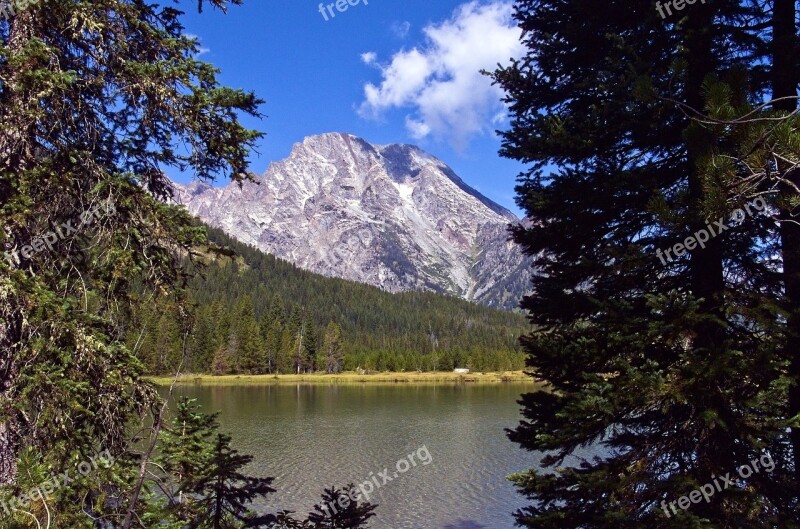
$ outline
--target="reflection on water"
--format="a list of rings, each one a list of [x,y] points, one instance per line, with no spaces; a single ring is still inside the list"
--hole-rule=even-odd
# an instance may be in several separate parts
[[[323,488],[374,480],[370,500],[379,505],[369,527],[399,529],[512,529],[513,511],[526,504],[505,476],[537,465],[539,455],[524,452],[505,438],[504,428],[513,427],[519,420],[518,396],[531,386],[508,384],[487,386],[457,385],[391,385],[216,387],[191,386],[179,388],[176,393],[197,397],[206,411],[219,411],[222,429],[232,434],[236,448],[255,457],[249,474],[275,477],[274,487],[279,490],[257,508],[308,513],[319,500]],[[430,454],[429,464],[422,464],[419,456],[409,463],[409,456],[424,447]]]

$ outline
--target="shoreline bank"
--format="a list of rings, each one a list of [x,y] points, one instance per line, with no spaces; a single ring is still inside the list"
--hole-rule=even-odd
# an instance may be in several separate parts
[[[487,384],[520,383],[538,384],[534,378],[526,375],[523,371],[510,371],[493,373],[473,373],[465,374],[450,372],[387,372],[371,374],[361,374],[354,372],[334,374],[228,375],[199,375],[191,374],[181,375],[177,381],[178,385],[261,385],[284,384],[360,384],[377,383],[381,384],[436,383],[460,384],[464,383]],[[151,376],[146,379],[163,386],[172,384],[174,377],[166,376]]]

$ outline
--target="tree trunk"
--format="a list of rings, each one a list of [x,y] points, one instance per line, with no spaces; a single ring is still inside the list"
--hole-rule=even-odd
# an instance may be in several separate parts
[[[302,349],[303,331],[302,325],[298,335],[298,351],[296,361],[296,369],[298,376],[301,372],[302,358]]]
[[[800,227],[792,216],[792,210],[781,209],[779,213],[781,220],[780,228],[785,296],[788,311],[787,324],[787,341],[784,353],[791,360],[789,376],[795,381],[789,392],[788,412],[789,418],[800,413]],[[773,99],[797,96],[797,88],[800,78],[797,67],[795,18],[796,14],[795,0],[774,0],[773,15],[773,56],[772,79]],[[800,428],[791,428],[790,437],[793,447],[794,463],[796,476],[800,479]],[[797,101],[792,98],[776,103],[775,109],[790,113],[797,109]],[[792,171],[779,167],[777,172],[795,184],[800,184],[800,174],[796,171]],[[796,194],[788,185],[781,189],[782,199]]]
[[[0,485],[11,485],[15,483],[17,472],[17,443],[13,436],[13,431],[10,425],[12,421],[8,420],[4,422],[0,422]]]
[[[24,335],[23,328],[22,297],[14,289],[9,279],[4,277],[0,279],[0,485],[16,483],[19,429],[13,408],[11,392],[17,376],[16,362]],[[35,148],[37,142],[37,130],[36,115],[39,110],[37,98],[26,93],[20,80],[27,72],[13,69],[2,73],[7,82],[0,94],[0,106],[17,110],[0,115],[0,167],[10,174],[17,174],[36,165]],[[23,10],[10,20],[8,48],[12,53],[22,50],[29,40],[39,33],[35,17],[28,11]],[[0,249],[10,251],[23,247],[32,239],[25,226],[10,225],[5,228],[17,247]],[[16,190],[4,182],[0,188],[3,200],[13,200]],[[15,261],[9,264],[12,269],[20,267],[20,263]],[[7,63],[3,68],[10,69]]]
[[[17,298],[6,291],[7,286],[0,282],[0,485],[6,485],[15,483],[17,470],[17,443],[14,425],[14,418],[10,393],[16,375],[15,354],[17,347],[21,340],[22,318],[18,305]]]
[[[697,324],[694,329],[696,338],[693,347],[703,357],[712,362],[725,347],[724,280],[723,253],[722,238],[716,237],[710,240],[704,249],[699,248],[691,253],[690,272],[691,291],[696,298],[701,298],[700,310],[703,315],[710,316]],[[701,110],[705,107],[703,84],[708,74],[714,71],[716,65],[712,50],[714,5],[696,4],[687,16],[685,35],[685,58],[687,62],[686,103],[694,109]],[[688,213],[690,232],[694,233],[704,228],[707,216],[704,206],[706,195],[705,185],[700,165],[711,151],[713,139],[709,131],[693,123],[687,132],[687,162],[689,198]],[[698,450],[696,471],[701,475],[710,475],[719,470],[721,453],[734,459],[732,434],[717,426],[705,427],[696,423],[696,431],[705,430],[701,433],[706,439]],[[730,412],[727,401],[718,392],[702,386],[702,381],[698,381],[699,385],[694,388],[694,398],[697,410],[693,416],[693,421],[700,421],[703,411],[711,411],[725,418]],[[722,508],[718,502],[698,506],[697,514],[713,519],[724,519],[720,512]]]
[[[213,524],[214,529],[223,529],[222,524],[223,517],[222,514],[222,507],[223,509],[222,499],[224,488],[224,481],[221,475],[217,477],[217,480],[215,490],[215,511],[214,515]]]

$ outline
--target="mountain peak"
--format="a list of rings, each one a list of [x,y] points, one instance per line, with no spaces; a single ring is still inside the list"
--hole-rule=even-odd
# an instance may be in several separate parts
[[[518,221],[514,215],[467,185],[445,163],[416,146],[404,144],[374,145],[353,134],[337,132],[310,136],[294,145],[289,157],[270,166],[258,185],[231,186],[221,189],[197,186],[178,187],[180,199],[193,213],[237,239],[315,272],[371,284],[394,292],[416,289],[433,290],[496,306],[514,307],[528,281],[527,261],[516,246],[507,240],[507,224]]]
[[[370,143],[360,137],[349,133],[339,132],[331,132],[306,137],[301,143],[297,143],[292,150],[293,155],[297,149],[310,149],[315,152],[331,149],[338,150],[345,154],[349,153],[352,157],[356,158],[355,150],[366,156],[375,156],[383,159],[376,161],[385,165],[390,177],[397,183],[406,183],[418,177],[425,166],[434,166],[441,175],[447,177],[464,192],[474,197],[489,209],[513,223],[519,219],[508,209],[498,204],[467,184],[443,161],[416,145],[411,144],[397,143],[381,145]]]

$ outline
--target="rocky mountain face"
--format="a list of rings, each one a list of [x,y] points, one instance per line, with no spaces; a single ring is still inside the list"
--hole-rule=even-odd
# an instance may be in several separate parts
[[[177,199],[202,220],[241,241],[314,272],[378,286],[391,292],[425,289],[460,297],[487,305],[508,308],[515,307],[530,282],[529,261],[508,238],[507,225],[519,221],[513,214],[466,185],[445,163],[411,145],[374,145],[349,134],[331,133],[307,138],[294,146],[289,158],[273,164],[257,183],[215,188],[199,182],[177,187]]]

